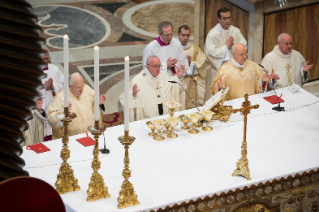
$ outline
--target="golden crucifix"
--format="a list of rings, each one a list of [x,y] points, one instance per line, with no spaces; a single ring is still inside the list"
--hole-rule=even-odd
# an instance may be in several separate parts
[[[285,67],[287,71],[287,76],[289,81],[288,84],[289,86],[292,85],[291,76],[290,70],[291,66],[288,62]]]
[[[241,112],[242,115],[244,115],[244,131],[243,140],[241,148],[241,157],[236,164],[236,168],[232,175],[233,176],[243,176],[248,180],[252,179],[250,177],[250,173],[248,165],[247,152],[246,131],[247,133],[247,116],[253,108],[254,109],[258,109],[259,107],[258,103],[257,105],[254,105],[252,107],[250,101],[248,101],[248,94],[245,94],[244,99],[245,97],[245,101],[242,103],[242,107],[239,109],[234,109],[232,112],[234,113]]]

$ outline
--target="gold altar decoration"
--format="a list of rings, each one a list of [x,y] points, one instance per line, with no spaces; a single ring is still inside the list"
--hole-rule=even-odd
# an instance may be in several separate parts
[[[167,134],[171,133],[171,130],[169,130],[171,126],[170,127],[170,123],[169,118],[165,119],[164,120],[164,125],[166,129],[166,130],[163,131],[163,133]]]
[[[128,206],[139,205],[138,197],[135,192],[134,189],[133,184],[128,180],[131,175],[131,171],[129,168],[130,159],[129,158],[129,154],[128,150],[130,145],[134,142],[135,138],[131,136],[129,136],[129,131],[125,131],[124,136],[119,137],[118,139],[123,146],[124,144],[125,151],[124,166],[125,164],[124,169],[122,173],[122,175],[125,179],[122,184],[118,199],[118,208],[121,209],[128,207]]]
[[[180,128],[184,130],[188,130],[191,128],[188,126],[187,125],[190,120],[188,116],[184,114],[180,115],[178,118],[181,122],[185,123],[183,124],[185,125]]]
[[[198,134],[199,132],[200,131],[195,128],[197,125],[197,123],[199,119],[199,117],[197,113],[192,113],[194,114],[190,114],[189,118],[192,124],[192,128],[188,130],[188,133],[193,134]]]
[[[151,121],[147,121],[146,123],[147,127],[152,131],[147,135],[154,137],[156,135],[155,130],[155,126],[153,122]]]
[[[111,196],[108,192],[108,187],[105,185],[104,180],[102,175],[98,173],[99,168],[100,170],[101,163],[98,158],[99,154],[99,136],[105,131],[106,127],[104,126],[99,126],[99,121],[95,121],[95,125],[93,126],[88,127],[88,130],[92,133],[90,134],[94,135],[95,143],[93,151],[93,156],[94,156],[91,167],[93,168],[94,172],[92,173],[91,180],[89,184],[89,187],[87,191],[88,197],[87,196],[87,201],[91,202],[100,199],[104,198],[108,198]]]
[[[283,212],[312,211],[318,211],[319,195],[319,170],[318,168],[298,174],[289,175],[278,179],[271,179],[265,182],[260,181],[254,184],[250,184],[242,188],[238,188],[224,192],[220,192],[200,197],[193,201],[193,199],[179,203],[167,205],[156,210],[166,212],[177,211],[194,212],[192,211],[211,212],[223,211],[234,212],[261,211],[266,212],[285,211]]]
[[[171,129],[169,133],[167,135],[168,138],[177,138],[178,136],[175,132],[174,134],[174,129],[177,125],[178,123],[178,119],[176,117],[172,117],[167,120],[169,122]]]
[[[213,113],[212,111],[208,110],[204,111],[202,111],[203,116],[204,114],[205,123],[206,121],[206,126],[203,126],[202,129],[204,131],[212,131],[213,129],[213,127],[209,126],[209,123],[212,117]]]
[[[232,175],[233,176],[243,176],[248,180],[252,179],[250,177],[250,173],[248,165],[247,152],[246,131],[247,133],[247,116],[253,108],[254,109],[258,109],[259,107],[258,103],[257,105],[254,105],[252,107],[250,101],[248,101],[248,94],[245,94],[244,99],[245,97],[245,101],[242,103],[242,107],[239,109],[235,109],[234,108],[233,113],[241,112],[241,113],[244,117],[244,127],[243,140],[241,148],[241,157],[236,164],[236,168]]]
[[[72,191],[76,191],[80,190],[80,188],[78,184],[78,180],[74,177],[74,172],[70,165],[68,164],[67,160],[69,159],[70,155],[70,151],[68,147],[69,140],[68,127],[69,123],[75,118],[76,118],[76,114],[74,113],[69,113],[69,111],[68,107],[64,107],[64,113],[59,114],[58,116],[63,123],[64,133],[62,140],[63,146],[60,155],[63,161],[59,170],[59,174],[57,175],[57,179],[55,184],[57,192],[61,194]]]
[[[178,102],[174,101],[169,101],[167,102],[162,103],[170,109],[170,117],[174,117],[174,114],[175,108],[180,107],[183,105]]]
[[[165,137],[161,135],[161,131],[164,125],[164,120],[159,119],[154,121],[153,121],[155,128],[157,131],[156,135],[152,138],[157,141],[161,141],[165,139]]]
[[[233,107],[231,106],[220,105],[216,105],[210,110],[214,113],[212,117],[213,120],[217,120],[224,121],[224,122],[228,121],[233,109]]]

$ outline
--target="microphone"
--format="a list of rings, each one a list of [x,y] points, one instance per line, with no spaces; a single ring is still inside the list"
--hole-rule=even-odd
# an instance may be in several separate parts
[[[106,148],[106,145],[104,132],[103,131],[104,144],[104,148],[99,150],[102,154],[106,154],[110,153],[110,150]]]
[[[279,98],[276,92],[275,87],[274,85],[273,88],[275,94],[277,98],[277,102],[278,106],[273,107],[272,110],[279,111],[279,112],[281,111],[285,111],[284,107],[281,107],[280,104]],[[263,68],[269,80],[270,82],[271,80],[265,68],[260,64],[258,65],[262,68]]]
[[[202,114],[200,112],[199,108],[197,107],[194,101],[187,92],[182,84],[176,81],[169,81],[167,82],[174,83],[178,83],[182,88],[187,95],[188,97],[192,102],[194,106],[198,111],[202,116]],[[199,122],[203,123],[205,122],[205,119],[204,119]]]

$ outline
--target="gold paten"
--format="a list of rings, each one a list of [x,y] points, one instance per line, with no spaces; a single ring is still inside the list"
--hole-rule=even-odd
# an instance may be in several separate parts
[[[99,154],[99,144],[98,139],[99,141],[99,136],[105,131],[106,127],[104,126],[99,126],[99,121],[95,121],[95,126],[92,126],[88,127],[88,129],[94,137],[95,141],[95,145],[93,151],[93,156],[94,156],[91,167],[92,167],[94,171],[91,177],[91,182],[90,180],[88,191],[87,189],[88,198],[87,196],[87,201],[91,202],[100,199],[104,198],[108,198],[111,196],[108,192],[108,187],[105,185],[104,180],[102,175],[98,173],[99,168],[100,170],[101,163],[98,158]]]
[[[76,118],[76,114],[74,113],[69,113],[69,111],[68,107],[64,107],[64,114],[61,114],[62,119],[59,119],[63,122],[64,130],[64,134],[62,139],[63,145],[60,155],[63,161],[59,170],[59,174],[57,176],[57,180],[55,184],[57,192],[61,194],[72,191],[76,191],[80,190],[80,188],[78,184],[78,180],[74,177],[74,172],[71,167],[68,163],[67,160],[69,159],[70,155],[70,150],[68,149],[69,137],[68,130],[68,126],[72,119]]]
[[[240,112],[244,117],[244,127],[243,140],[241,148],[241,157],[236,164],[236,168],[232,175],[233,176],[243,176],[248,180],[252,179],[250,177],[250,173],[248,165],[247,152],[246,131],[247,133],[247,116],[253,108],[254,109],[258,109],[259,107],[258,103],[257,105],[254,105],[252,107],[250,101],[248,101],[248,94],[245,94],[244,99],[245,97],[245,101],[242,103],[242,107],[239,109],[235,109],[231,112],[235,113]]]
[[[118,140],[119,140],[121,144],[123,144],[125,149],[124,168],[122,175],[124,178],[124,180],[122,184],[118,199],[118,208],[121,209],[128,207],[128,206],[139,205],[138,197],[135,192],[134,189],[133,184],[128,181],[130,180],[128,180],[131,175],[131,171],[129,168],[129,162],[130,164],[128,148],[134,142],[135,138],[131,136],[129,136],[129,131],[125,131],[123,136],[119,137]]]
[[[230,116],[232,112],[232,106],[216,105],[210,110],[215,113],[212,115],[212,119],[215,120],[220,120],[225,122],[228,121]]]

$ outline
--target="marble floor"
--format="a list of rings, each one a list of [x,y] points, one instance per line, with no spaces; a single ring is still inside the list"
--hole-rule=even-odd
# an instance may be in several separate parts
[[[176,38],[178,27],[185,24],[194,29],[194,12],[195,0],[98,0],[93,1],[87,0],[26,0],[33,6],[33,13],[37,15],[38,19],[38,23],[43,29],[41,36],[46,39],[46,45],[50,52],[51,58],[51,62],[63,70],[63,43],[62,36],[67,33],[69,37],[69,47],[70,51],[69,60],[70,73],[79,72],[84,76],[85,81],[88,85],[93,86],[93,46],[100,46],[100,92],[105,93],[107,97],[106,108],[106,113],[112,113],[122,110],[117,97],[124,91],[124,84],[123,82],[124,56],[130,56],[130,77],[133,77],[142,70],[142,57],[145,46],[151,41],[158,36],[157,31],[157,24],[165,20],[171,21],[174,27],[174,34]]]

